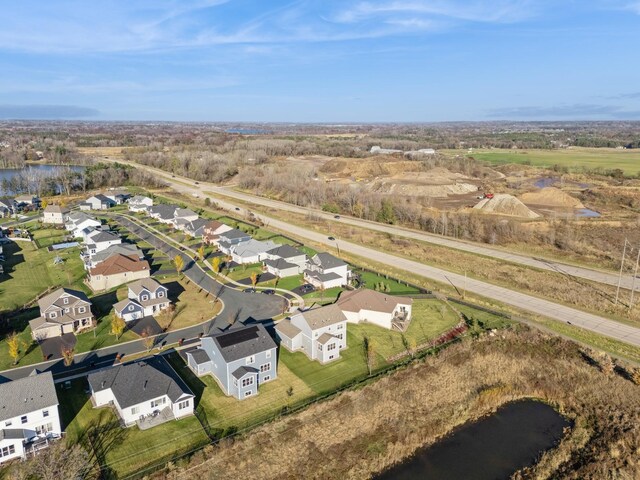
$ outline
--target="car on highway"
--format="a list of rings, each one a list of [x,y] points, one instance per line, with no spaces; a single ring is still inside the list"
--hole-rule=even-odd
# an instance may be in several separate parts
[[[173,178],[175,178],[175,175],[170,176]]]
[[[240,208],[239,207],[235,207],[236,212],[237,211],[240,211]]]
[[[198,185],[201,184],[197,181],[193,182],[196,184],[194,185]]]
[[[334,219],[340,219],[340,215],[334,215]]]
[[[267,295],[271,295],[275,294],[275,290],[273,289],[265,289],[267,290],[262,290],[262,293]]]
[[[329,235],[328,240],[332,241],[335,241],[335,237],[331,236],[330,237]]]
[[[242,291],[245,293],[256,293],[256,289],[251,287],[250,288],[246,288]]]

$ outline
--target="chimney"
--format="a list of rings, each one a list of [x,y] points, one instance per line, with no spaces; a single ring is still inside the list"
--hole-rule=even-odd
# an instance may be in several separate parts
[[[101,389],[104,389],[106,383],[107,382],[103,380],[101,383]]]
[[[143,390],[146,390],[146,388],[148,380],[145,380],[143,387]]]

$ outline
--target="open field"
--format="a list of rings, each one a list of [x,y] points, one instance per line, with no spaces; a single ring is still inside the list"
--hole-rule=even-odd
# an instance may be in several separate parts
[[[633,176],[640,174],[640,150],[636,149],[590,148],[573,147],[568,149],[556,149],[552,150],[536,149],[525,150],[503,149],[474,149],[470,154],[465,150],[441,150],[440,152],[449,155],[470,156],[478,160],[482,160],[497,165],[512,163],[521,164],[526,163],[534,166],[547,167],[558,165],[573,171],[578,171],[596,169],[619,169],[624,171],[626,175]]]
[[[333,400],[317,404],[300,413],[261,427],[246,437],[194,458],[185,476],[196,479],[214,479],[220,466],[224,465],[226,479],[324,478],[365,479],[412,454],[420,446],[429,445],[458,426],[488,414],[507,402],[523,398],[537,398],[552,405],[574,422],[557,448],[544,454],[535,466],[519,474],[515,478],[558,478],[610,480],[620,478],[637,478],[640,474],[637,450],[640,440],[640,389],[622,375],[605,373],[583,356],[575,344],[524,329],[451,346],[436,357],[430,357],[360,389],[343,393]]]

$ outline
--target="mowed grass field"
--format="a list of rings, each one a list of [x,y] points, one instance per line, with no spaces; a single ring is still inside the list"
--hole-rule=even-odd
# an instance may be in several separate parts
[[[472,153],[467,153],[467,150],[442,150],[441,152],[451,156],[460,155],[471,156],[478,160],[483,160],[495,164],[503,164],[514,163],[518,164],[529,163],[534,166],[550,167],[556,164],[577,172],[582,169],[622,169],[627,176],[640,174],[640,149],[584,148],[576,147],[568,149],[544,150],[533,149],[528,150],[494,149],[473,149]]]

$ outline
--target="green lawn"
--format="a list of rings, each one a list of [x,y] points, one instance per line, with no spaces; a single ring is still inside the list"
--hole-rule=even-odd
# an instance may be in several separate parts
[[[60,407],[61,419],[66,432],[66,440],[69,444],[80,443],[95,455],[98,464],[107,465],[120,479],[145,467],[162,461],[208,443],[208,438],[195,415],[178,421],[171,421],[142,432],[138,427],[123,428],[118,425],[116,415],[109,407],[93,408],[88,395],[83,391],[86,387],[86,380],[73,380],[70,390],[66,390],[59,384],[57,390]]]
[[[277,287],[282,289],[291,290],[303,284],[304,282],[302,273],[294,276],[282,278],[277,282]],[[263,286],[275,286],[275,280],[271,280],[273,281],[266,282]]]
[[[621,150],[609,148],[580,148],[576,147],[571,149],[537,150],[539,149],[523,150],[501,149],[475,149],[470,154],[465,150],[446,150],[442,152],[452,155],[460,155],[469,156],[495,164],[520,163],[529,163],[535,166],[551,167],[556,164],[578,171],[584,168],[589,169],[622,169],[626,175],[637,175],[640,170],[640,149]]]
[[[330,301],[335,300],[338,296],[344,289],[341,287],[335,287],[324,290],[324,291],[320,290],[316,290],[307,294],[303,295],[303,298],[308,299],[312,299],[321,298],[325,301]]]
[[[227,273],[225,268],[225,275],[236,281],[242,279],[249,277],[254,272],[259,275],[263,273],[262,265],[263,264],[259,263],[254,264],[248,264],[237,266]]]
[[[48,228],[39,228],[31,228],[30,230],[32,237],[36,243],[40,248],[45,248],[51,245],[64,242],[66,238],[68,232],[62,229]]]
[[[374,289],[378,284],[383,284],[386,290],[380,290],[395,295],[406,295],[419,293],[419,290],[415,287],[404,285],[392,279],[388,279],[381,275],[373,273],[356,270],[354,273],[356,273],[360,275],[361,280],[367,288]]]
[[[514,323],[506,317],[499,316],[470,307],[454,303],[454,306],[462,313],[470,319],[474,319],[482,323],[482,326],[486,329],[502,329]]]

